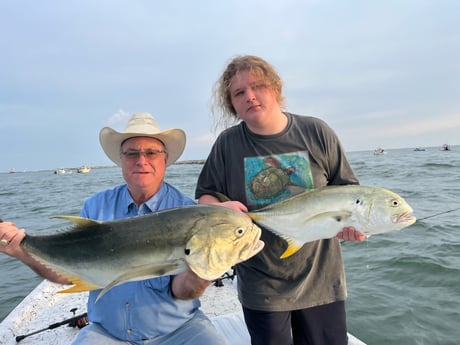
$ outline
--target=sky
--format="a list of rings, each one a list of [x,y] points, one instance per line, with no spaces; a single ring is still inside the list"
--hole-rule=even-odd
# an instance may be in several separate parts
[[[99,145],[99,131],[104,125],[122,131],[131,113],[143,111],[153,114],[163,129],[181,128],[187,133],[187,146],[180,160],[205,159],[218,133],[214,133],[210,106],[212,87],[233,56],[249,54],[260,56],[273,65],[282,78],[287,111],[302,115],[316,116],[326,121],[338,135],[346,151],[435,146],[460,144],[460,0],[303,0],[161,1],[139,0],[0,0],[0,172],[42,170],[84,165],[113,166]]]

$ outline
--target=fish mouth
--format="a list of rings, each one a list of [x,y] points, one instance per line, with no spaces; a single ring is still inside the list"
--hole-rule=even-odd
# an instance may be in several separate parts
[[[252,253],[251,257],[255,255],[261,251],[264,248],[265,244],[262,240],[259,239],[253,247],[252,249]]]
[[[265,244],[260,238],[262,232],[260,228],[259,228],[254,224],[252,230],[257,232],[256,236],[255,236],[253,241],[245,245],[241,251],[240,250],[240,254],[239,258],[240,262],[247,260],[257,254],[264,248]],[[253,228],[256,227],[255,229]]]
[[[413,211],[409,211],[395,217],[395,223],[403,223],[409,225],[410,225],[416,222],[416,218],[417,217],[413,216]]]

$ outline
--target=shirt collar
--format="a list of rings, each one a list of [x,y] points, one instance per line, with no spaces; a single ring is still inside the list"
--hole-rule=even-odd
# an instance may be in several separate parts
[[[124,193],[123,202],[125,205],[125,212],[126,216],[132,216],[143,215],[155,211],[157,211],[161,200],[166,196],[167,190],[164,182],[162,182],[159,191],[155,194],[149,199],[138,207],[132,198],[128,190],[127,185]]]

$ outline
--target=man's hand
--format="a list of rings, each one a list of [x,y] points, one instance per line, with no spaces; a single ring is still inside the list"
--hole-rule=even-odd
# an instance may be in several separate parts
[[[172,279],[171,286],[171,290],[174,297],[178,299],[186,300],[199,298],[204,292],[207,287],[211,285],[212,281],[208,281],[201,278],[189,269],[188,270],[177,275]]]
[[[15,223],[11,222],[0,222],[0,253],[4,253],[21,261],[42,277],[54,282],[62,284],[70,284],[71,282],[48,267],[32,257],[21,245],[22,240],[26,237],[26,233],[24,229],[18,229]]]
[[[228,208],[238,212],[246,214],[248,211],[247,207],[242,203],[238,201],[227,201],[221,202],[215,197],[214,196],[205,194],[205,195],[201,196],[198,201],[199,204],[203,204],[216,205]]]
[[[13,257],[20,259],[26,255],[26,254],[20,244],[24,237],[25,237],[25,233],[24,229],[18,229],[14,223],[10,222],[0,222],[0,252],[2,252]]]
[[[353,227],[344,227],[337,235],[338,238],[343,240],[346,241],[364,241],[367,237]]]

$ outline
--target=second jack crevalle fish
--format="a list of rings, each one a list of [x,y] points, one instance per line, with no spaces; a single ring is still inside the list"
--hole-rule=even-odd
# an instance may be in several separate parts
[[[281,201],[248,213],[251,218],[258,224],[269,229],[285,239],[288,243],[288,247],[280,258],[285,258],[297,252],[305,243],[334,237],[345,227],[353,227],[367,236],[382,233],[399,230],[415,223],[416,219],[412,214],[414,210],[401,196],[387,189],[375,187],[356,185],[346,185],[342,186],[329,186],[317,189],[308,190]]]

